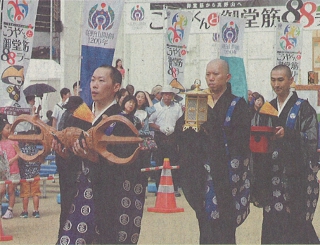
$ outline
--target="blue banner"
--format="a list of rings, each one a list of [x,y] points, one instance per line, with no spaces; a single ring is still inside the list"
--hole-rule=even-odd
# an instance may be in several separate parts
[[[232,57],[220,56],[220,58],[228,62],[230,70],[231,78],[229,82],[230,82],[232,90],[232,93],[237,96],[245,98],[247,101],[247,82],[245,68],[243,58],[236,57]]]
[[[114,53],[115,49],[108,49],[96,47],[93,47],[82,45],[81,51],[83,59],[82,58],[81,67],[81,73],[80,75],[81,79],[81,83],[80,85],[82,90],[81,95],[82,99],[89,105],[93,104],[92,103],[90,87],[90,83],[91,79],[93,73],[96,68],[102,65],[112,65],[112,61],[114,56]]]
[[[244,19],[230,17],[220,16],[220,58],[228,62],[230,70],[231,77],[230,82],[233,94],[237,96],[245,98],[247,101],[247,84],[245,68],[243,58],[243,46],[245,23]]]
[[[101,1],[91,0],[85,0],[84,6],[83,17],[82,37],[81,58],[81,69],[80,73],[81,89],[82,89],[81,96],[88,105],[92,104],[90,85],[91,77],[95,69],[102,65],[112,65],[115,49],[118,31],[120,24],[124,1],[114,0]]]

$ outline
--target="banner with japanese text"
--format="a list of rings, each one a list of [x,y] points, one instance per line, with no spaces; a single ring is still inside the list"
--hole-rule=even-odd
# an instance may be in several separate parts
[[[165,37],[166,51],[166,82],[173,87],[184,90],[184,71],[185,63],[187,52],[188,40],[191,26],[192,22],[192,14],[191,12],[175,10],[167,10],[167,29]]]
[[[4,0],[3,3],[2,22],[1,39],[0,46],[1,56],[0,67],[1,77],[0,94],[1,98],[0,113],[13,116],[17,116],[21,114],[30,114],[31,110],[27,103],[23,92],[26,73],[30,62],[32,50],[35,27],[35,23],[38,5],[38,0],[15,0],[17,1]]]
[[[295,82],[300,82],[299,78],[300,68],[300,63],[302,55],[303,33],[301,24],[297,23],[278,23],[277,27],[276,36],[276,65],[280,64],[287,65],[291,69],[293,77]]]
[[[85,0],[83,11],[82,35],[81,58],[81,70],[80,74],[81,88],[82,89],[81,96],[89,106],[92,102],[90,91],[90,81],[93,73],[96,68],[102,65],[112,65],[117,38],[119,28],[124,4],[124,0],[106,0],[102,1],[92,0]]]
[[[243,58],[243,45],[245,25],[245,19],[236,18],[232,17],[220,16],[220,21],[219,25],[220,29],[219,35],[220,45],[220,58],[225,60],[228,62],[231,76],[230,82],[233,94],[237,96],[243,97],[247,100],[247,84],[246,75]]]
[[[164,22],[163,9],[178,9],[181,11],[189,11],[193,13],[193,20],[191,33],[214,33],[218,23],[217,15],[246,19],[245,24],[246,31],[258,32],[263,31],[273,31],[276,26],[277,22],[300,22],[304,28],[311,29],[318,29],[320,25],[320,0],[263,0],[251,0],[235,1],[231,0],[219,1],[193,1],[177,0],[175,1],[155,1],[150,3],[140,2],[130,4],[126,4],[125,14],[125,19],[126,33],[136,34],[137,33],[155,33],[163,31],[164,27]]]

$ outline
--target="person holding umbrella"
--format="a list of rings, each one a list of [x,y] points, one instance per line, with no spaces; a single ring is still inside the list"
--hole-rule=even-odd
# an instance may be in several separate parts
[[[47,84],[43,83],[36,83],[31,85],[30,85],[23,90],[24,96],[25,94],[26,102],[30,105],[31,105],[32,110],[31,111],[31,115],[37,114],[40,115],[40,112],[42,108],[42,102],[43,94],[48,93],[55,92],[56,90],[55,88]],[[35,103],[35,97],[39,97],[40,99],[40,103],[38,107],[39,108],[36,108],[34,107]]]
[[[43,107],[39,104],[37,108],[35,105],[35,96],[33,95],[29,96],[26,96],[26,100],[29,105],[30,105],[31,109],[31,115],[35,115],[37,114],[39,115],[42,108]]]

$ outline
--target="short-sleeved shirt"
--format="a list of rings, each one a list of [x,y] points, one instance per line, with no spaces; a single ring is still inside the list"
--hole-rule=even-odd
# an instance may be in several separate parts
[[[62,107],[64,104],[63,102],[59,102],[59,103],[55,105],[53,110],[52,117],[56,119],[57,121],[57,128],[58,126],[62,116],[66,109]]]
[[[154,106],[156,110],[153,114],[152,113],[149,119],[149,123],[154,123],[159,126],[162,127],[175,127],[177,121],[183,114],[181,106],[177,103],[173,102],[168,106],[163,103],[163,101],[160,101],[160,102],[154,105]]]
[[[16,156],[16,154],[17,154],[15,150],[14,145],[18,145],[18,143],[17,141],[13,141],[8,139],[4,140],[1,140],[0,143],[0,152],[2,151],[6,152],[8,160],[9,160]],[[10,167],[10,174],[18,174],[19,172],[18,160],[15,160]]]
[[[32,123],[25,121],[23,121],[18,124],[17,124],[15,128],[15,132],[20,132],[32,130],[34,129],[34,127]],[[32,108],[33,106],[29,104],[27,104],[27,107],[29,107],[31,112],[31,114],[29,115],[33,115],[32,111],[33,112]]]
[[[156,111],[154,110],[156,110],[154,106],[150,106],[152,107],[146,107],[144,111],[145,113],[145,118],[140,118],[142,117],[137,116],[139,114],[139,110],[136,111],[135,116],[136,116],[140,119],[141,122],[143,122],[143,126],[142,127],[139,131],[139,135],[142,136],[146,136],[150,135],[149,120],[150,115]]]
[[[19,163],[20,175],[21,179],[27,179],[37,177],[35,176],[39,175],[40,167],[41,163],[39,162],[27,162],[21,159],[20,158]],[[36,147],[36,145],[32,144],[20,143],[19,146],[20,146],[20,150],[25,154],[29,155],[33,155],[37,154],[38,150]]]

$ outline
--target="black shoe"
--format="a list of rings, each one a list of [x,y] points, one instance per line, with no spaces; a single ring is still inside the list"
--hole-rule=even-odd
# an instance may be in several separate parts
[[[33,217],[37,218],[41,218],[40,217],[39,211],[34,211],[32,215],[33,215]]]

